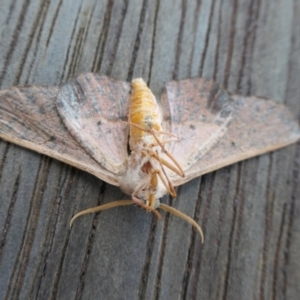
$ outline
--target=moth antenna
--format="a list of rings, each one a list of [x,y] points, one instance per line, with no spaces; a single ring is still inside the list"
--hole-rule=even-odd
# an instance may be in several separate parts
[[[161,202],[159,207],[167,212],[168,212],[177,216],[186,221],[192,225],[197,229],[201,236],[201,240],[203,244],[204,241],[204,235],[202,230],[200,226],[191,218],[187,215],[176,209],[168,205],[162,203]]]
[[[119,201],[114,201],[110,203],[105,204],[95,207],[84,210],[78,213],[73,216],[70,222],[70,226],[71,228],[74,221],[74,220],[80,216],[91,213],[94,213],[112,208],[120,206],[123,206],[135,204],[136,203],[132,200],[117,200]]]
[[[120,206],[125,206],[130,205],[137,204],[147,210],[149,210],[155,214],[160,221],[162,218],[159,212],[154,209],[147,206],[142,203],[138,203],[137,201],[131,200],[117,200],[119,201],[114,201],[110,203],[105,204],[95,207],[84,210],[76,214],[71,218],[70,222],[70,226],[71,228],[74,221],[74,220],[80,216],[91,213],[95,213],[98,212],[112,208]]]

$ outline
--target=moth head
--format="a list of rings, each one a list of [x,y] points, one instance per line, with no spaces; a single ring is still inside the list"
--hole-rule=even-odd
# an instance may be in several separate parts
[[[160,205],[160,199],[156,197],[156,194],[151,191],[148,190],[148,191],[144,193],[145,194],[141,197],[142,198],[138,197],[139,200],[143,201],[146,206],[151,208],[152,209],[157,209]]]

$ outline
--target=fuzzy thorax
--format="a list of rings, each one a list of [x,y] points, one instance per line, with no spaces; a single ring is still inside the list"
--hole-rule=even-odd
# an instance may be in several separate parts
[[[157,186],[151,185],[151,170],[145,171],[143,167],[149,161],[151,161],[152,169],[156,169],[160,168],[160,164],[156,161],[138,151],[132,151],[130,156],[128,159],[128,167],[126,172],[119,180],[120,187],[123,192],[129,195],[131,195],[136,192],[136,197],[146,203],[149,199],[151,193],[155,193],[156,203],[155,208],[159,207],[159,198],[163,197],[168,192],[166,188],[163,183],[159,179]]]

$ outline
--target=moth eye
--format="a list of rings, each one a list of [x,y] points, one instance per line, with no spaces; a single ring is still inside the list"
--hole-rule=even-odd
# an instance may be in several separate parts
[[[41,114],[45,114],[46,112],[45,108],[46,107],[42,106],[39,108],[39,111]]]

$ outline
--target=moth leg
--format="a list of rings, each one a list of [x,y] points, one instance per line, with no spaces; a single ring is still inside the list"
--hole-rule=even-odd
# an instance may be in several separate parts
[[[168,140],[163,140],[159,142],[163,145],[176,141],[177,140],[171,139],[166,139]],[[160,144],[156,143],[154,144],[150,145],[154,147],[155,146],[160,146]]]
[[[179,173],[174,171],[176,173],[180,176],[183,177],[185,176],[184,172],[182,168],[175,158],[166,150],[163,144],[158,138],[156,135],[159,134],[163,134],[171,136],[177,138],[174,134],[168,132],[160,131],[156,131],[150,128],[149,129],[145,129],[137,125],[130,122],[128,122],[126,123],[137,128],[141,130],[152,134],[155,139],[157,143],[161,148],[166,155],[170,158],[177,167],[179,171]]]
[[[143,131],[150,133],[155,132],[157,134],[169,135],[170,136],[176,139],[177,140],[178,140],[177,136],[174,134],[169,132],[163,131],[156,131],[152,129],[146,129],[138,125],[128,121],[122,121],[124,122]],[[173,139],[172,141],[174,141]]]
[[[168,168],[172,169],[172,170],[180,176],[183,177],[185,176],[184,172],[182,168],[175,158],[166,150],[164,146],[157,137],[155,133],[152,129],[149,129],[149,132],[152,133],[153,136],[163,151],[172,161],[176,166],[179,169],[175,171],[175,168],[173,169],[168,166],[172,166],[163,159],[162,162],[164,165],[165,164]],[[164,163],[163,163],[164,160],[164,162],[166,163]]]
[[[168,192],[173,198],[176,197],[176,193],[174,188],[169,179],[167,175],[164,171],[163,166],[162,167],[163,173],[161,170],[157,169],[152,170],[151,179],[151,186],[154,190],[158,185],[157,174],[161,180],[166,188],[167,188]],[[153,194],[153,196],[154,198],[149,200],[150,204],[150,206],[154,207],[156,199],[155,198]],[[151,199],[151,195],[152,195],[151,193],[150,197]],[[164,174],[165,176],[165,177],[163,176]]]
[[[167,161],[160,157],[159,156],[158,154],[151,150],[148,150],[149,155],[154,158],[158,161],[163,165],[165,166],[171,170],[178,175],[184,177],[184,174],[182,170],[182,174],[180,168],[179,170],[172,165]]]
[[[164,174],[166,179],[167,179],[169,187],[169,192],[174,199],[176,196],[176,192],[174,187],[167,174],[159,156],[158,154],[157,156],[158,160],[162,170]],[[160,175],[162,179],[162,175],[160,173]]]
[[[166,173],[163,166],[159,156],[157,156],[157,160],[158,160],[161,166],[162,170],[156,169],[152,171],[158,174],[161,180],[167,189],[169,194],[174,198],[176,197],[176,192],[174,188],[174,187],[169,179],[169,178]]]
[[[149,206],[154,209],[156,200],[155,195],[154,193],[150,193],[149,200],[148,199],[149,203]]]
[[[174,198],[176,197],[176,192],[165,171],[161,161],[161,158],[157,155],[158,156],[154,158],[159,161],[160,165],[162,170],[158,169],[152,169],[151,172],[150,177],[150,181],[152,189],[154,189],[156,188],[158,183],[157,180],[157,175],[156,177],[157,173],[162,182],[167,189],[168,193]],[[150,157],[152,157],[150,153],[148,152],[150,151],[142,151],[142,154],[146,155],[150,155]],[[143,186],[147,185],[144,182]],[[150,161],[151,166],[153,166],[153,163],[152,165]],[[155,204],[155,200],[154,202],[153,206]],[[155,154],[155,152],[150,152],[153,153]],[[172,166],[171,166],[171,167],[175,168]],[[150,203],[152,202],[150,201],[149,201]]]

